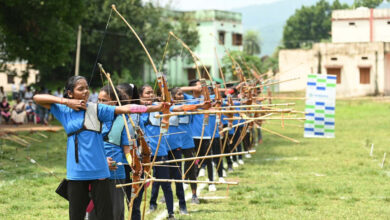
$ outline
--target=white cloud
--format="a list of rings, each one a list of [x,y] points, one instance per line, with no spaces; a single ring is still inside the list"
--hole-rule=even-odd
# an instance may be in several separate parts
[[[163,5],[170,4],[174,9],[183,10],[196,10],[207,9],[228,10],[234,8],[239,8],[248,6],[253,5],[257,5],[269,3],[278,1],[280,0],[144,0],[142,1],[149,2],[156,2],[161,5]]]

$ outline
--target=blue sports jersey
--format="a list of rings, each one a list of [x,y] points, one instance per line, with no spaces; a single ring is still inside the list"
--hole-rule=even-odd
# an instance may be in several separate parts
[[[129,146],[129,141],[127,135],[126,129],[124,128],[123,128],[121,136],[121,146],[118,146],[114,144],[105,141],[104,143],[104,147],[106,155],[106,157],[110,157],[116,162],[128,163],[124,155],[123,146]],[[111,169],[110,171],[110,179],[125,179],[126,176],[124,166],[118,166],[117,170],[112,171]],[[113,124],[114,119],[113,121],[103,123],[102,130],[103,137],[109,133]],[[128,123],[129,128],[130,132],[131,138],[134,138],[134,130],[131,125],[131,124]],[[118,115],[115,117],[122,117],[122,115]],[[127,115],[125,119],[128,119]],[[133,144],[133,142],[130,143]]]
[[[149,122],[149,117],[150,113],[142,113],[140,119],[140,126],[143,131],[144,131],[145,135],[145,140],[148,142],[151,149],[152,154],[150,155],[154,156],[156,152],[160,131],[160,127],[158,126],[151,125]],[[167,147],[167,143],[165,140],[164,135],[161,140],[159,149],[157,153],[157,156],[167,156],[168,154]]]
[[[67,138],[67,179],[72,180],[90,180],[108,178],[110,175],[104,149],[103,137],[101,133],[86,130],[77,135],[78,141],[78,147],[79,163],[76,163],[75,158],[75,134]],[[69,134],[78,130],[83,127],[85,110],[76,111],[62,104],[51,104],[50,111],[54,116],[63,126],[67,134]],[[102,104],[98,104],[98,119],[103,123],[112,121],[114,118],[115,106],[111,106]]]
[[[204,122],[204,115],[202,114],[198,114],[200,115],[193,115],[191,126],[190,126],[192,130],[192,135],[194,139],[201,139],[202,135],[202,130],[203,126]],[[184,95],[184,99],[186,100],[192,100],[190,103],[193,104],[198,104],[204,101],[200,100],[193,100],[192,99],[194,99],[194,97],[185,93],[183,93]],[[212,129],[207,129],[207,125],[204,125],[205,126],[203,135],[203,139],[211,139],[210,130]]]

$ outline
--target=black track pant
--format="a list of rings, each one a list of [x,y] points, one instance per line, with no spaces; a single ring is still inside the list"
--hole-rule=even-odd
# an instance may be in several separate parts
[[[194,180],[198,179],[197,178],[197,166],[194,164],[191,168],[186,175],[185,179]],[[195,148],[190,148],[188,149],[182,149],[182,153],[185,158],[188,158],[195,157]],[[186,172],[192,163],[192,161],[186,161],[185,160],[183,176],[184,174],[184,172]],[[197,188],[197,184],[195,183],[191,183],[190,185],[192,190],[195,190],[195,192]]]
[[[75,181],[69,180],[68,187],[69,209],[69,216],[71,220],[84,220],[86,213],[86,209],[90,201],[89,190],[89,184],[91,184],[91,196],[94,203],[94,207],[96,214],[97,219],[102,220],[113,219],[113,209],[111,200],[110,189],[110,183],[108,179],[102,180]]]
[[[206,164],[208,175],[209,181],[214,181],[213,173],[212,160],[213,159],[205,159],[203,163]],[[201,144],[200,149],[199,156],[206,156],[206,153],[210,143],[210,140],[206,139],[203,139]],[[196,148],[198,148],[199,147],[200,139],[194,139],[194,143]],[[211,150],[210,150],[207,155],[209,155],[211,154]],[[199,166],[195,164],[194,166]]]
[[[216,155],[221,154],[222,147],[223,143],[222,144],[222,139],[218,138],[214,138],[212,145],[212,151],[213,155]],[[219,177],[223,177],[223,162],[222,157],[218,157],[220,158],[213,158],[214,163],[216,167],[217,167],[220,160],[222,160],[220,165],[217,171]]]

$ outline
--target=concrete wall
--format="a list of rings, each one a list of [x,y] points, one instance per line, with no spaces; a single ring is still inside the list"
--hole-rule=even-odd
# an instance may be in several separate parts
[[[333,11],[332,16],[332,42],[372,42],[390,42],[390,9],[377,9],[359,8],[352,10],[337,10]]]
[[[390,72],[389,68],[390,59],[387,53],[389,45],[381,42],[371,43],[323,43],[315,44],[311,50],[280,50],[279,57],[280,80],[291,78],[298,74],[302,79],[288,83],[280,83],[280,91],[295,91],[305,89],[306,78],[307,74],[316,73],[327,74],[327,68],[341,68],[341,83],[337,85],[336,95],[340,97],[360,96],[373,94],[377,91],[381,94],[389,94],[390,86]],[[370,84],[360,84],[360,74],[359,67],[366,67],[370,68]],[[318,70],[319,63],[321,68]]]
[[[314,50],[296,49],[292,50],[280,50],[279,55],[279,73],[277,79],[281,81],[287,80],[292,78],[299,77],[299,79],[287,82],[281,83],[279,85],[279,91],[283,92],[290,91],[297,91],[306,89],[307,77],[308,74],[316,72],[316,63],[314,58],[313,60],[314,54]]]
[[[25,71],[28,65],[24,62],[14,62],[16,63],[12,63],[6,64],[8,69],[12,71],[15,71],[16,74],[14,78],[14,81],[17,86],[18,90],[22,81],[22,77],[23,71]],[[0,86],[2,86],[6,92],[10,92],[12,83],[8,83],[8,76],[6,72],[0,72]],[[31,84],[36,83],[39,73],[37,70],[30,70],[28,76],[26,85],[30,85]]]

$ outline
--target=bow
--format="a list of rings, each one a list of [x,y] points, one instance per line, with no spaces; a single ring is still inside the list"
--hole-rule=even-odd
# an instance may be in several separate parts
[[[170,95],[168,91],[168,85],[165,78],[162,73],[159,73],[155,64],[147,49],[138,35],[133,28],[127,21],[117,10],[114,4],[113,3],[112,8],[116,13],[128,27],[137,39],[140,44],[144,50],[148,58],[157,77],[159,87],[164,100],[169,100],[170,103]],[[150,166],[149,167],[145,169],[145,174],[149,175],[150,174],[146,172],[146,170],[150,171],[153,168],[161,142],[163,133],[168,131],[169,123],[169,116],[163,118],[161,122],[160,132],[155,154],[152,161]],[[131,198],[131,201],[129,205],[129,220],[131,219],[132,213],[132,205],[134,201],[134,200],[138,195],[140,191],[139,189],[135,196]],[[168,109],[166,105],[163,109],[163,112],[169,112],[169,107]],[[146,182],[147,178],[146,176],[145,179],[141,185],[140,188],[142,188]],[[146,196],[146,191],[145,194]]]
[[[140,161],[137,155],[137,151],[138,149],[134,140],[133,145],[130,149],[130,154],[132,159],[132,163],[128,165],[130,165],[133,171],[132,178],[132,180],[136,182],[140,180],[142,173],[142,166]],[[144,135],[142,131],[139,127],[139,126],[135,124],[130,115],[128,115],[129,120],[131,124],[136,132],[140,143],[142,148],[142,162],[150,162],[150,150],[144,138]],[[102,74],[103,73],[104,74],[113,90],[117,101],[119,106],[122,106],[121,102],[117,93],[114,85],[111,79],[110,74],[105,71],[100,63],[98,63],[98,66]],[[130,143],[131,138],[129,129],[126,118],[124,114],[122,114],[123,120],[126,122],[124,123],[126,132],[129,141]],[[132,185],[132,195],[136,195],[139,190],[139,184],[136,184]],[[149,157],[149,160],[145,160],[145,157]]]

